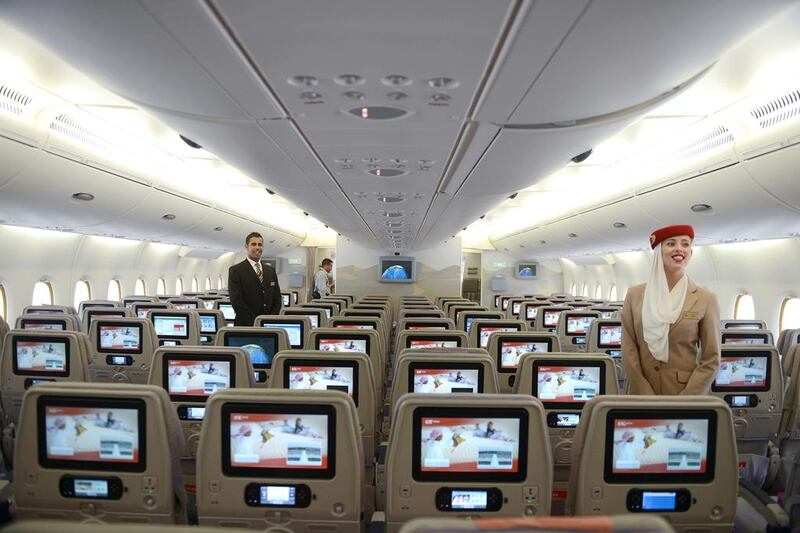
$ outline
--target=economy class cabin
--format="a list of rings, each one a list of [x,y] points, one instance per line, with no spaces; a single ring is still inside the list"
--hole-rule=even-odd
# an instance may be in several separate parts
[[[800,328],[800,2],[731,0],[261,0],[3,0],[0,10],[0,522],[13,532],[207,532],[235,528],[286,533],[420,533],[469,530],[670,532],[787,531],[799,528]],[[636,325],[658,315],[658,337],[680,337],[689,371],[654,344],[636,355]],[[665,253],[656,228],[690,225],[682,252]],[[702,391],[699,395],[639,395],[648,379],[673,379],[674,391]],[[667,316],[636,303],[650,277],[648,299],[658,290],[674,307]],[[677,271],[688,275],[685,294],[658,283]],[[719,309],[719,324],[694,307],[697,293]]]

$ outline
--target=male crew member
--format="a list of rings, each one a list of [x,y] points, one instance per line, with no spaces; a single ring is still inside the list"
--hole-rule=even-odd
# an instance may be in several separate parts
[[[329,283],[328,275],[331,271],[333,266],[333,261],[326,257],[321,263],[320,270],[315,274],[314,283],[314,290],[312,295],[314,299],[321,298],[330,295],[333,289],[334,285]]]
[[[228,278],[228,287],[231,303],[236,313],[235,326],[253,326],[256,316],[263,314],[277,315],[281,307],[281,295],[276,272],[272,267],[260,261],[263,251],[263,238],[258,232],[252,232],[247,236],[245,248],[247,253],[246,259],[239,263],[230,267]]]

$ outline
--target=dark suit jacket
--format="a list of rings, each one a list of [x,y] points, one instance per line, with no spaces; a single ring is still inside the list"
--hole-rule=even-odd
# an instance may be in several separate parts
[[[229,268],[228,283],[229,297],[236,313],[235,326],[253,326],[256,316],[264,314],[274,315],[280,312],[282,301],[281,294],[277,276],[275,270],[270,266],[262,262],[262,266],[264,277],[264,282],[262,286],[253,268],[247,259]]]

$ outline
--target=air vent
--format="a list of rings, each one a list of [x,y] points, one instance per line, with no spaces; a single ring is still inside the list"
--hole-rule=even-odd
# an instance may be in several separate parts
[[[49,125],[50,130],[71,139],[76,142],[83,144],[92,146],[100,150],[111,149],[110,145],[73,117],[66,113],[61,113]]]
[[[734,141],[733,135],[727,127],[723,126],[719,126],[696,138],[691,142],[683,146],[665,158],[672,160],[691,160],[697,158],[707,152],[721,148]]]
[[[32,102],[33,98],[17,90],[5,85],[0,85],[0,110],[10,114],[18,116],[22,115],[24,108]]]
[[[762,129],[767,129],[786,121],[794,118],[800,116],[800,89],[796,89],[778,97],[770,100],[750,110],[750,114],[759,124]]]

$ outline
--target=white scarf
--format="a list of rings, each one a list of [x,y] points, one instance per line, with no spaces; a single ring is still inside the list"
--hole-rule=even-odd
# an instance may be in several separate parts
[[[678,321],[684,303],[688,286],[688,276],[684,275],[678,282],[671,291],[669,290],[661,254],[661,243],[656,246],[652,260],[650,276],[645,288],[642,310],[642,318],[644,338],[653,357],[661,362],[667,362],[669,358],[669,333],[670,325]]]

